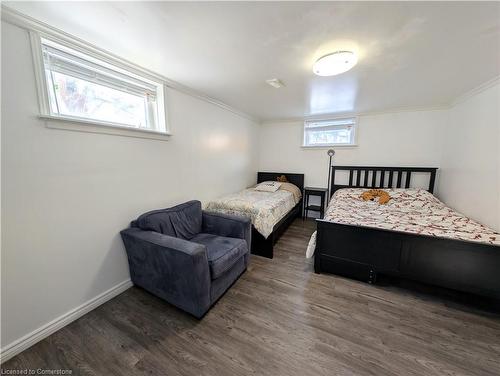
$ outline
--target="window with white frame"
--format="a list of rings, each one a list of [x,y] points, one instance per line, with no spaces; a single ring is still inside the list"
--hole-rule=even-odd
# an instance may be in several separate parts
[[[317,120],[305,121],[304,126],[304,134],[303,147],[316,147],[339,146],[351,146],[355,145],[356,122],[356,118],[344,118],[342,119]]]
[[[39,92],[41,96],[41,115],[56,118],[106,126],[167,134],[164,94],[164,84],[160,81],[125,68],[103,55],[102,58],[93,51],[84,51],[81,46],[69,46],[68,42],[62,43],[34,35],[34,53],[35,59],[39,58]]]

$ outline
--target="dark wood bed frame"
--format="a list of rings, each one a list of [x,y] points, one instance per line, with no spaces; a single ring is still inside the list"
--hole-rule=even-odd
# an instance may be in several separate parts
[[[315,272],[329,272],[374,283],[379,273],[414,280],[433,285],[500,299],[500,247],[494,245],[386,230],[367,227],[332,223],[324,220],[317,220],[317,239],[314,263]],[[401,188],[404,180],[404,188],[411,188],[412,173],[427,173],[429,177],[428,191],[433,193],[437,168],[408,167],[332,166],[331,195],[339,189],[349,187],[382,188]],[[335,173],[341,169],[349,172],[348,184],[335,184]]]
[[[273,253],[274,245],[286,229],[293,221],[296,218],[301,216],[302,210],[302,200],[290,210],[273,228],[273,232],[266,238],[262,235],[252,226],[252,238],[251,253],[268,258],[273,258]],[[268,172],[257,172],[257,184],[266,181],[276,181],[278,176],[285,175],[288,181],[297,186],[303,193],[304,183],[304,174]]]

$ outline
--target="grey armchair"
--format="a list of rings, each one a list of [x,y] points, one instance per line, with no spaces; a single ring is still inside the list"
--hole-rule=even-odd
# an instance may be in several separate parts
[[[209,309],[238,278],[246,270],[249,259],[251,228],[250,220],[242,217],[203,212],[199,201],[191,201],[168,209],[156,210],[144,214],[131,223],[131,227],[120,232],[127,252],[132,282],[148,291],[198,318],[202,317]]]

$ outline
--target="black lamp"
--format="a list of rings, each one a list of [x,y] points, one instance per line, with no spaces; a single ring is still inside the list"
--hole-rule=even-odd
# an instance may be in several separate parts
[[[335,152],[333,149],[329,149],[327,152],[327,154],[330,158],[329,159],[328,174],[327,191],[328,192],[327,201],[328,202],[330,198],[330,194],[331,184],[330,185],[331,172],[332,158],[335,154]]]

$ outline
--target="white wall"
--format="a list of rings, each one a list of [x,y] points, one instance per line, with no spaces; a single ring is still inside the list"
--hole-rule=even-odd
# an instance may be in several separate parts
[[[446,204],[495,229],[500,232],[500,115],[499,111],[500,103],[500,84],[498,84],[462,101],[450,109],[448,123],[443,144],[443,156],[441,166],[441,173],[440,190],[442,198]]]
[[[2,138],[2,176],[2,217],[1,348],[129,278],[128,266],[119,233],[133,219],[143,212],[193,199],[205,200],[241,189],[256,181],[256,148],[258,125],[219,107],[172,90],[168,92],[169,115],[174,135],[169,141],[163,141],[48,129],[37,117],[38,109],[28,32],[2,21]]]
[[[441,143],[447,117],[446,110],[437,110],[433,111],[403,112],[363,116],[358,117],[358,134],[356,147],[335,147],[336,153],[334,157],[334,163],[338,165],[426,166],[439,168],[441,156]],[[326,187],[328,178],[328,162],[327,149],[321,148],[302,148],[303,122],[267,123],[261,126],[260,137],[259,170],[272,170],[305,173],[305,184],[309,186]]]

